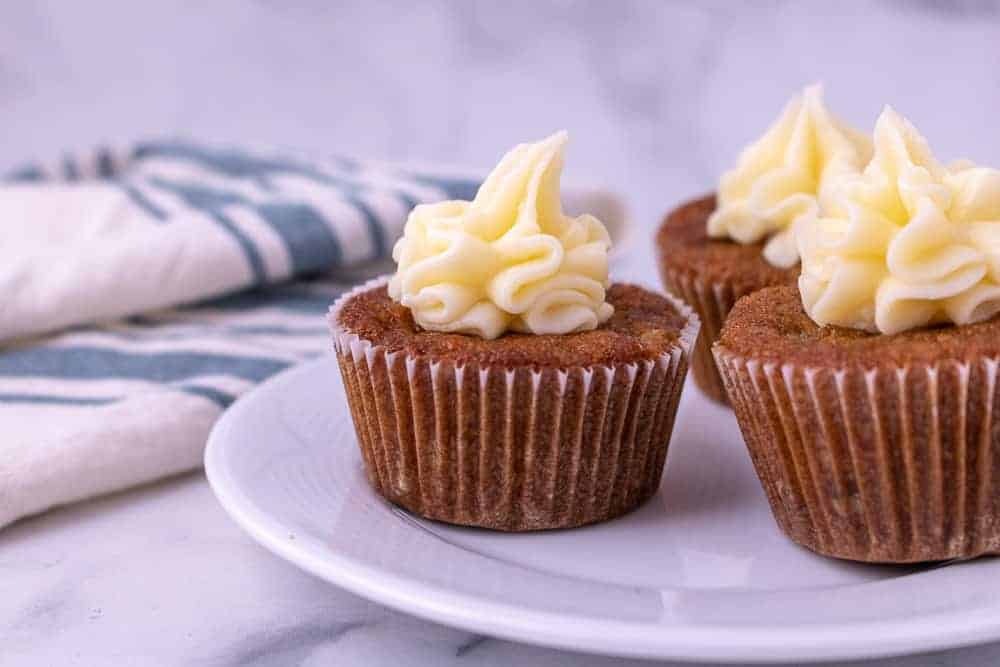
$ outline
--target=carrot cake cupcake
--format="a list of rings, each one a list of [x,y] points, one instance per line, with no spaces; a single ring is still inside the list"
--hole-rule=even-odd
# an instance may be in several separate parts
[[[779,526],[797,543],[828,556],[870,562],[912,562],[971,557],[1000,551],[1000,400],[997,378],[1000,346],[1000,170],[965,165],[948,169],[939,164],[914,126],[888,108],[876,122],[874,158],[861,175],[845,178],[834,206],[814,220],[798,222],[795,231],[803,263],[799,287],[775,287],[756,292],[735,305],[713,350],[747,445]]]
[[[799,258],[791,227],[796,218],[813,216],[832,200],[832,186],[844,173],[859,172],[870,157],[871,147],[868,138],[842,123],[825,108],[820,86],[812,86],[793,99],[763,136],[743,151],[735,168],[722,176],[717,193],[687,202],[668,214],[658,231],[656,241],[661,277],[666,288],[684,299],[697,311],[702,323],[701,335],[692,358],[692,371],[697,385],[711,398],[725,403],[726,395],[711,355],[711,345],[717,338],[728,313],[739,298],[769,285],[795,284],[799,274]]]
[[[398,272],[349,292],[334,305],[328,318],[369,482],[386,499],[424,517],[459,524],[511,531],[572,527],[613,518],[638,506],[657,490],[689,357],[697,332],[697,317],[680,300],[631,285],[609,284],[607,255],[610,243],[605,227],[593,216],[568,217],[561,210],[559,187],[565,132],[540,142],[517,146],[505,156],[472,200],[416,206],[394,251]]]

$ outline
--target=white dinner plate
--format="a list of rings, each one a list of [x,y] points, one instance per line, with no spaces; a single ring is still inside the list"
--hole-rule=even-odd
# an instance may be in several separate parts
[[[799,661],[880,656],[952,647],[1000,638],[1000,559],[988,559],[936,568],[870,566],[841,562],[812,554],[788,541],[774,525],[730,411],[709,402],[689,386],[682,401],[660,493],[633,514],[604,524],[572,530],[525,534],[505,534],[461,528],[419,519],[386,503],[367,486],[335,359],[329,357],[281,374],[237,402],[222,418],[210,436],[205,468],[214,491],[233,518],[261,544],[311,573],[365,597],[412,614],[479,633],[562,648],[616,655],[718,661]]]

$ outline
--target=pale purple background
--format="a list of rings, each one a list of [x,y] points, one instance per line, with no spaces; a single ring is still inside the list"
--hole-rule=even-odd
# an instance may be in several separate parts
[[[609,186],[626,196],[647,236],[668,205],[708,189],[743,144],[761,131],[792,93],[809,82],[825,81],[829,104],[857,126],[869,129],[883,104],[891,104],[918,124],[943,160],[962,156],[1000,164],[1000,7],[990,2],[753,3],[557,2],[279,2],[64,2],[50,1],[0,3],[0,168],[101,142],[170,135],[399,159],[489,167],[507,147],[566,127],[573,136],[566,177],[577,183]],[[0,665],[115,664],[615,665],[626,662],[579,656],[476,637],[401,616],[316,582],[257,548],[224,517],[199,474],[25,522],[0,534]],[[1000,646],[880,662],[897,667],[998,664]],[[628,273],[651,276],[650,249],[640,243]]]
[[[673,200],[709,188],[740,147],[763,129],[793,92],[812,81],[824,81],[830,105],[861,128],[869,128],[887,102],[912,119],[944,158],[967,156],[984,162],[1000,158],[1000,34],[996,4],[985,2],[846,3],[842,2],[763,3],[549,2],[251,2],[67,3],[54,0],[4,4],[0,10],[0,166],[100,141],[173,134],[236,142],[258,142],[378,157],[488,166],[509,146],[566,127],[574,137],[567,169],[574,180],[610,185],[626,194],[648,225]]]

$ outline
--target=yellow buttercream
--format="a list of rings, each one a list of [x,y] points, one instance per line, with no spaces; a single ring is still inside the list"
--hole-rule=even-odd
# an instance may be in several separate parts
[[[837,204],[814,221],[802,220],[795,228],[802,259],[802,272],[799,283],[805,308],[813,321],[891,334],[935,323],[967,324],[989,318],[1000,310],[1000,170],[965,164],[947,169],[935,160],[925,140],[908,121],[887,107],[875,125],[875,155],[862,175],[844,178],[837,189]]]
[[[763,251],[764,258],[773,265],[786,268],[800,261],[792,229],[793,222],[800,217],[814,217],[821,207],[827,207],[832,196],[832,186],[844,173],[859,172],[872,153],[869,139],[838,120],[824,106],[821,86],[813,85],[789,102],[778,119],[763,136],[743,151],[735,168],[722,176],[718,190],[717,208],[708,221],[708,232],[711,237],[727,237],[744,244],[755,243],[767,238]]]
[[[432,331],[469,333],[493,340],[508,330],[538,334],[560,334],[593,329],[610,317],[614,309],[607,303],[609,235],[601,222],[591,215],[566,216],[561,209],[560,184],[562,153],[569,136],[563,131],[537,143],[520,145],[508,152],[482,185],[472,202],[450,201],[414,207],[393,253],[398,269],[389,284],[389,296],[410,309],[417,324]]]

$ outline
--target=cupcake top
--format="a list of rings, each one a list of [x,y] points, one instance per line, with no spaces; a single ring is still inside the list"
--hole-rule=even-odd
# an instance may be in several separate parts
[[[838,120],[824,106],[821,86],[813,85],[790,101],[778,119],[764,135],[741,153],[736,167],[722,176],[718,190],[718,207],[708,220],[708,235],[714,238],[729,238],[741,244],[755,243],[766,240],[763,250],[764,258],[774,266],[784,268],[793,266],[800,260],[792,229],[794,220],[804,217],[815,217],[820,207],[829,208],[830,185],[846,173],[859,171],[871,155],[871,144],[867,137]]]
[[[858,329],[817,325],[805,311],[797,289],[793,286],[779,286],[762,289],[739,300],[727,318],[717,345],[732,354],[777,365],[790,364],[810,368],[843,368],[853,365],[865,368],[875,368],[890,365],[899,368],[920,364],[931,366],[945,360],[962,363],[970,363],[1000,357],[1000,317],[960,327],[935,327],[905,331],[893,336],[877,335]]]
[[[344,298],[340,306],[334,308],[332,324],[390,353],[403,353],[410,357],[424,357],[439,361],[448,361],[458,366],[560,368],[604,366],[652,361],[673,350],[684,337],[693,338],[693,330],[688,314],[680,312],[668,298],[633,285],[615,284],[608,289],[606,297],[614,312],[600,327],[568,336],[553,334],[533,335],[510,333],[491,341],[477,336],[429,331],[416,323],[414,312],[392,299],[385,286],[363,289]]]
[[[799,285],[804,308],[814,322],[890,334],[941,323],[968,324],[988,319],[1000,311],[1000,170],[965,164],[947,169],[935,160],[926,141],[908,121],[888,107],[877,121],[874,136],[875,154],[862,174],[845,176],[832,190],[832,202],[816,220],[801,220],[795,230],[803,262]]]
[[[764,286],[795,283],[799,275],[798,264],[785,268],[774,266],[762,257],[763,243],[712,243],[707,233],[706,222],[716,208],[716,196],[710,195],[686,202],[669,212],[660,226],[655,239],[661,257],[669,259],[670,271],[705,284],[727,283],[741,294]]]
[[[561,131],[537,143],[519,145],[507,153],[481,186],[472,202],[452,201],[415,206],[392,253],[398,267],[388,286],[388,295],[411,311],[414,322],[427,331],[471,334],[484,339],[496,339],[508,330],[536,334],[562,334],[592,330],[611,317],[614,307],[607,302],[609,235],[601,222],[591,215],[566,216],[561,209],[560,180],[567,134]]]

